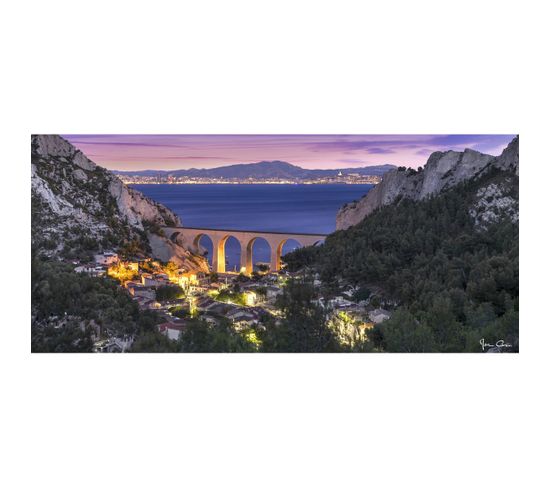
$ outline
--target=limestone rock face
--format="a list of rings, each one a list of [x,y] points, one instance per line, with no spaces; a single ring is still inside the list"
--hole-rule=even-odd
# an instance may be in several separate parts
[[[94,251],[117,248],[128,242],[137,241],[156,258],[166,261],[171,260],[189,269],[204,269],[206,262],[163,236],[160,228],[164,226],[182,226],[179,217],[166,207],[146,197],[138,191],[127,187],[113,174],[89,160],[85,155],[60,136],[52,135],[36,135],[31,138],[32,241],[38,252],[48,256],[78,257],[84,251]]]
[[[84,182],[88,180],[86,173],[81,169],[76,169],[78,170],[74,170],[73,173],[74,178],[80,181],[84,181]]]
[[[77,150],[77,151],[73,156],[73,163],[80,167],[81,168],[87,171],[92,171],[95,169],[96,165],[84,155],[81,151]]]
[[[74,164],[83,169],[88,171],[92,171],[95,169],[96,165],[84,155],[81,151],[76,148],[66,140],[59,136],[55,135],[40,135],[32,137],[32,150],[34,154],[45,157],[59,157],[66,160],[71,159]]]
[[[138,191],[127,187],[121,180],[116,177],[110,181],[108,190],[110,194],[116,201],[119,210],[128,220],[130,224],[140,229],[143,229],[143,221],[161,226],[167,225],[178,226],[182,225],[180,218],[169,209],[147,197]]]
[[[152,253],[156,258],[165,261],[171,261],[183,268],[185,268],[189,271],[198,271],[209,272],[208,262],[203,258],[193,254],[185,248],[164,237],[152,233],[148,233],[148,238]]]
[[[343,206],[338,212],[336,220],[338,230],[345,229],[358,223],[366,216],[373,212],[377,208],[391,203],[397,199],[400,195],[412,196],[415,192],[418,183],[417,179],[408,177],[407,172],[394,170],[385,174],[381,182],[364,197],[360,200]]]
[[[497,159],[496,166],[503,170],[514,171],[519,176],[519,138],[515,137],[503,152]]]
[[[346,229],[360,222],[378,208],[392,203],[402,198],[420,200],[435,195],[464,181],[481,175],[493,168],[519,173],[519,138],[516,136],[500,156],[496,157],[468,149],[463,152],[450,151],[442,152],[434,152],[429,158],[425,166],[421,171],[401,170],[397,169],[386,173],[380,183],[359,201],[346,205],[339,210],[336,220],[338,230]]]
[[[430,156],[422,174],[420,192],[413,196],[418,199],[422,199],[432,195],[436,195],[445,189],[453,186],[476,175],[495,159],[495,157],[467,149],[463,152],[450,151],[434,153]]]
[[[74,146],[64,139],[56,135],[41,135],[32,137],[32,152],[40,156],[44,156],[65,157],[65,158],[73,156],[77,150]]]

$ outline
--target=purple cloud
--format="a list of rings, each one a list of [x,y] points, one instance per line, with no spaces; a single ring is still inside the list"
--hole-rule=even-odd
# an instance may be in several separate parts
[[[392,149],[388,148],[376,147],[372,147],[374,148],[369,148],[368,151],[369,154],[394,154],[396,151]]]

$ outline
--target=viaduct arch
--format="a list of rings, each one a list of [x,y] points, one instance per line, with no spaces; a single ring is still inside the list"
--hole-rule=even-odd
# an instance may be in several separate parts
[[[282,249],[286,241],[290,239],[297,241],[302,246],[312,246],[327,238],[325,234],[304,234],[250,231],[219,229],[215,229],[180,227],[163,227],[164,233],[174,241],[180,236],[186,241],[188,247],[195,251],[199,251],[199,242],[202,236],[208,236],[211,240],[213,245],[212,270],[219,273],[225,273],[225,243],[229,237],[233,237],[239,241],[241,248],[241,271],[248,275],[252,273],[253,267],[252,251],[255,239],[262,238],[269,243],[270,249],[270,269],[275,272],[281,270],[281,263]]]

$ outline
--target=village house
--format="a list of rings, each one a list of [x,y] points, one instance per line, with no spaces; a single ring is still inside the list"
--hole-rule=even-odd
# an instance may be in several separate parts
[[[232,321],[232,322],[237,323],[242,325],[246,324],[248,326],[255,324],[257,324],[259,319],[259,315],[255,311],[251,311],[247,309],[237,308],[232,310],[226,314],[226,317]]]
[[[194,282],[180,282],[179,285],[184,291],[185,292],[189,294],[197,294],[206,293],[209,289],[209,285],[205,284],[201,284],[200,282],[196,281]]]
[[[200,311],[204,311],[208,309],[209,306],[211,306],[216,303],[212,298],[208,297],[200,297],[202,298],[198,298],[195,302],[195,305],[196,309]]]
[[[172,321],[162,323],[157,326],[160,333],[164,335],[171,340],[178,340],[185,329],[186,326],[184,321],[179,319],[175,319]]]
[[[105,252],[103,253],[94,255],[94,259],[97,264],[102,265],[108,266],[114,264],[116,264],[119,260],[118,254],[117,254],[113,252]]]
[[[105,275],[106,271],[102,266],[82,265],[83,266],[78,266],[74,268],[74,271],[78,273],[83,273],[87,274],[91,276],[96,276],[96,277]]]
[[[200,285],[197,279],[197,274],[188,272],[183,272],[178,275],[177,278],[173,278],[172,281],[176,282],[182,289],[187,290],[192,286]]]
[[[148,273],[141,273],[141,281],[144,286],[152,287],[161,286],[169,284],[168,276],[161,274],[157,274],[153,275]]]
[[[131,349],[131,347],[134,341],[134,336],[130,336],[127,335],[120,337],[113,337],[111,340],[120,348],[121,352],[125,352]]]
[[[222,282],[214,282],[207,285],[209,290],[217,291],[221,291],[228,288],[228,286],[226,283]]]
[[[379,308],[374,310],[369,313],[369,317],[372,322],[376,324],[378,324],[390,318],[391,317],[391,313],[386,310]]]
[[[196,309],[204,313],[209,313],[219,315],[224,315],[230,310],[237,307],[233,305],[216,301],[208,297],[203,297],[196,300],[195,305]]]
[[[133,299],[138,305],[142,310],[156,310],[161,309],[162,305],[154,299],[146,298],[148,297],[138,296],[134,296]]]
[[[351,307],[355,305],[354,303],[346,299],[341,296],[337,296],[329,301],[329,306],[336,309],[340,309],[347,308]]]
[[[123,352],[121,346],[111,339],[106,339],[104,340],[98,341],[93,344],[92,351],[96,353],[106,353]]]
[[[127,284],[127,288],[130,294],[134,297],[141,297],[151,299],[155,299],[156,295],[155,291],[150,287],[145,286],[141,284],[136,283]]]

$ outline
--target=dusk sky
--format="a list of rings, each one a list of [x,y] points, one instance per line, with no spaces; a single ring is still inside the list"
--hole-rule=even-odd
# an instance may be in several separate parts
[[[387,163],[415,167],[424,165],[429,155],[435,151],[474,149],[488,154],[499,155],[514,135],[63,135],[73,144],[84,152],[90,159],[109,169],[127,170],[209,168],[234,164],[276,160],[284,161],[309,169],[358,167]]]

